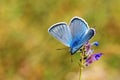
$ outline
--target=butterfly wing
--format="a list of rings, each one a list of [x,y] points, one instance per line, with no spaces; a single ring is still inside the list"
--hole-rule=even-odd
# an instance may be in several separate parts
[[[73,17],[70,23],[70,28],[72,36],[72,41],[70,45],[71,49],[70,51],[72,55],[73,54],[74,54],[78,49],[82,47],[83,43],[84,45],[86,41],[87,42],[90,38],[91,40],[91,38],[94,34],[94,29],[89,29],[89,27],[87,23],[84,19],[77,17]]]
[[[81,35],[82,37],[85,33],[87,29],[88,30],[89,29],[88,25],[84,19],[77,17],[73,17],[70,23],[70,28],[73,40],[73,42],[77,39],[81,38]]]
[[[90,29],[86,31],[86,33],[82,36],[80,40],[78,40],[75,42],[74,43],[72,46],[72,49],[71,47],[70,51],[72,55],[77,51],[88,41],[94,36],[95,32],[96,31],[92,28],[90,28]]]
[[[62,22],[60,23],[55,24],[48,29],[48,32],[55,38],[65,45],[69,47],[70,47],[70,44],[72,40],[72,36],[69,28],[66,23]]]

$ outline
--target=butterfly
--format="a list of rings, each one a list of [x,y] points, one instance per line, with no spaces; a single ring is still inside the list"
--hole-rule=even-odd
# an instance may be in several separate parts
[[[66,22],[60,22],[53,25],[48,29],[48,33],[50,34],[55,38],[66,46],[70,48],[70,51],[71,55],[75,54],[81,47],[93,37],[95,33],[95,29],[93,28],[89,28],[89,27],[86,21],[83,19],[79,17],[76,16],[72,18],[69,25],[68,26]]]

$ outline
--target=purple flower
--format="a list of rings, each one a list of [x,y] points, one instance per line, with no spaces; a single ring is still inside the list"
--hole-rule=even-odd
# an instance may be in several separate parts
[[[92,46],[98,46],[99,44],[97,41],[92,43],[91,43],[88,41],[84,46],[84,48],[83,48],[85,52],[84,55],[85,53],[84,57],[85,63],[83,63],[87,66],[94,62],[94,61],[99,60],[102,55],[102,53],[99,53],[93,54],[94,50],[93,51]]]
[[[86,67],[87,66],[94,62],[94,61],[99,60],[102,55],[102,53],[95,53],[97,54],[93,54],[88,57],[85,62]]]
[[[94,50],[91,49],[91,48],[93,45],[98,46],[99,44],[97,41],[92,43],[88,42],[86,43],[85,46],[85,50],[88,55],[92,54]]]

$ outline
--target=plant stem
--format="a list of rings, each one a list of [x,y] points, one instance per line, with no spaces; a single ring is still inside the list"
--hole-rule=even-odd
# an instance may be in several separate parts
[[[81,59],[80,66],[80,71],[79,80],[82,80],[82,75],[83,63],[83,55],[81,55]]]
[[[80,66],[80,73],[79,80],[83,79],[82,78],[82,68]]]

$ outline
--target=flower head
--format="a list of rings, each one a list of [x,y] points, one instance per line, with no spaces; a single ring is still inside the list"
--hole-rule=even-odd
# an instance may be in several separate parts
[[[102,55],[102,53],[98,53],[94,54],[93,52],[95,51],[92,49],[92,46],[98,46],[99,44],[97,41],[92,43],[88,42],[84,45],[84,48],[83,48],[85,52],[84,55],[84,60],[85,64],[84,62],[85,66],[91,65],[90,64],[97,60],[99,60]]]

